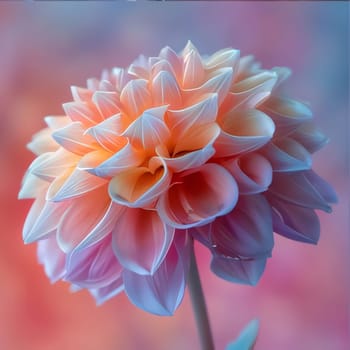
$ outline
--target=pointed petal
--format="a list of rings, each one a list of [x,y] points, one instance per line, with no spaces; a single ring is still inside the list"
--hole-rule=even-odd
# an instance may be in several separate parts
[[[29,171],[28,171],[23,180],[23,182],[20,191],[18,195],[18,199],[35,198],[46,191],[49,184],[49,183],[34,175]]]
[[[89,127],[103,120],[103,118],[97,108],[92,103],[88,102],[69,102],[62,105],[65,112],[68,117],[74,122],[81,122],[85,126]]]
[[[244,111],[238,111],[228,114],[222,122],[222,130],[214,145],[218,157],[226,157],[241,154],[248,151],[252,151],[263,146],[265,144],[272,138],[275,130],[275,126],[272,120],[265,114],[257,110],[248,110]]]
[[[257,336],[258,334],[259,324],[258,320],[253,320],[246,326],[235,341],[227,346],[226,350],[253,350],[254,345],[256,342]]]
[[[65,268],[66,254],[60,250],[57,244],[56,237],[54,234],[46,239],[38,241],[38,251],[37,249],[38,260],[40,264],[44,265],[45,273],[49,278],[52,284],[53,283],[63,278],[65,274]]]
[[[34,134],[32,140],[27,144],[27,148],[33,153],[38,156],[47,152],[52,152],[56,151],[59,147],[59,146],[55,140],[51,137],[52,132],[49,128],[45,128],[38,132],[39,133]]]
[[[124,271],[123,276],[125,287],[125,291],[132,303],[144,310],[157,315],[172,315],[180,304],[184,294],[189,266],[191,241],[189,240],[185,231],[183,232],[177,232],[174,239],[174,242],[170,248],[165,259],[153,275],[140,275],[128,270]]]
[[[200,86],[203,82],[205,75],[205,73],[201,57],[196,49],[192,49],[187,53],[185,54],[184,58],[183,79],[182,83],[184,88],[186,89],[195,87]]]
[[[109,194],[113,201],[122,205],[130,207],[135,207],[144,208],[153,204],[162,193],[168,189],[171,180],[171,176],[163,159],[154,156],[149,163],[149,167],[144,167],[132,168],[116,175],[112,179],[109,184]]]
[[[51,130],[55,130],[60,129],[71,123],[71,121],[69,117],[65,116],[47,116],[44,118],[45,122]]]
[[[91,151],[96,149],[96,142],[92,136],[85,134],[85,129],[80,122],[74,122],[70,124],[60,129],[59,129],[52,133],[52,136],[54,140],[68,151],[78,155],[83,155]]]
[[[97,305],[101,305],[102,304],[106,301],[112,298],[120,293],[124,290],[124,286],[123,282],[122,277],[115,279],[112,283],[109,284],[109,285],[98,288],[94,288],[89,290],[96,300]]]
[[[140,115],[143,111],[151,106],[151,97],[150,93],[148,89],[148,82],[143,79],[135,79],[128,82],[123,89],[120,96],[120,100],[123,106],[123,110],[128,114],[130,118],[135,119]]]
[[[233,211],[226,215],[218,218],[212,223],[211,232],[211,238],[212,248],[217,255],[245,260],[250,259],[258,259],[270,256],[274,244],[271,211],[268,201],[261,195],[250,195],[248,196],[240,196],[237,204]]]
[[[175,76],[180,76],[180,75],[182,72],[182,65],[178,56],[170,47],[166,46],[160,52],[159,57],[163,58],[167,61],[169,62],[175,73]]]
[[[207,59],[205,61],[205,65],[206,69],[211,70],[216,70],[220,68],[230,67],[234,69],[234,71],[236,70],[236,66],[238,65],[240,55],[240,51],[239,50],[231,49],[224,49],[216,52]]]
[[[312,162],[311,156],[307,150],[300,144],[296,141],[288,137],[270,142],[261,149],[261,154],[265,156],[270,162],[272,166],[274,171],[279,172],[285,172],[307,170],[311,168]]]
[[[71,91],[73,98],[75,102],[87,102],[91,100],[93,93],[94,92],[89,89],[83,88],[76,86],[71,86]]]
[[[127,269],[141,275],[154,274],[165,257],[173,239],[174,233],[174,229],[164,224],[156,212],[152,210],[134,209],[127,208],[116,223],[113,233],[113,249],[120,263]]]
[[[277,197],[289,203],[299,206],[307,208],[316,209],[320,209],[326,212],[331,212],[331,208],[321,195],[313,186],[305,175],[305,172],[295,172],[291,173],[274,173],[273,182],[268,191],[273,194]]]
[[[78,169],[83,170],[89,171],[91,173],[97,175],[94,171],[98,166],[102,164],[106,161],[113,156],[113,153],[109,151],[103,149],[99,149],[91,152],[81,157],[77,166]]]
[[[161,106],[145,110],[121,135],[127,137],[132,144],[138,147],[142,147],[144,149],[148,149],[150,150],[160,144],[166,143],[170,135],[169,129],[168,128],[164,121],[164,115],[168,107],[166,106]]]
[[[291,69],[290,69],[286,67],[273,67],[271,70],[277,74],[277,81],[275,87],[275,88],[281,84],[284,81],[289,78],[289,77],[292,73]]]
[[[320,234],[320,225],[318,217],[312,209],[300,207],[283,201],[268,193],[267,197],[273,209],[272,215],[273,221],[273,228],[275,232],[293,240],[299,241],[307,243],[317,244]]]
[[[169,127],[174,138],[181,139],[185,133],[189,131],[190,128],[195,127],[201,126],[206,124],[215,122],[217,115],[218,108],[217,103],[217,94],[210,94],[205,96],[205,98],[199,102],[186,108],[178,110],[168,110],[167,117],[166,121]]]
[[[92,100],[93,102],[96,106],[101,114],[104,118],[107,118],[120,112],[120,106],[119,97],[117,93],[113,91],[96,91],[93,95]]]
[[[86,171],[78,169],[75,169],[66,180],[50,200],[57,201],[67,200],[66,199],[80,196],[104,185],[108,182],[106,179],[98,177],[89,173]]]
[[[66,266],[66,272],[65,280],[84,288],[99,288],[107,286],[117,279],[121,277],[123,268],[119,263],[113,252],[112,248],[111,235],[109,235],[97,243],[84,249],[75,250],[68,256]]]
[[[178,108],[181,104],[182,100],[181,93],[175,78],[169,72],[165,71],[160,71],[154,78],[152,82],[152,91],[153,103],[156,105],[169,105],[170,108]]]
[[[41,199],[37,199],[34,203],[28,215],[24,225],[23,232],[23,239],[26,244],[35,242],[46,237],[56,230],[60,223],[64,214],[67,210],[70,204],[66,202],[58,203],[48,202]]]
[[[237,182],[239,189],[240,194],[251,194],[263,192],[267,190],[270,185],[272,181],[272,167],[268,160],[264,157],[257,153],[249,153],[237,158],[232,158],[224,161],[222,164],[233,176]]]
[[[212,221],[218,216],[224,215],[231,211],[237,202],[238,196],[238,188],[235,181],[229,172],[222,167],[216,164],[208,163],[194,170],[189,170],[182,173],[176,178],[174,178],[173,183],[169,190],[161,196],[156,207],[163,221],[176,228],[187,228],[202,225]]]
[[[211,263],[211,270],[218,276],[230,282],[237,283],[252,285],[253,286],[257,284],[264,271],[266,263],[266,259],[246,260],[238,260],[230,258],[218,257],[214,256]]]
[[[110,204],[110,199],[107,192],[106,186],[104,186],[94,190],[83,196],[75,198],[71,201],[69,207],[65,212],[60,221],[57,232],[57,239],[59,246],[64,252],[68,253],[74,249],[99,223],[103,218]]]
[[[125,69],[116,67],[112,69],[112,77],[114,77],[115,81],[115,88],[118,93],[120,93],[128,82],[130,81],[132,77]]]

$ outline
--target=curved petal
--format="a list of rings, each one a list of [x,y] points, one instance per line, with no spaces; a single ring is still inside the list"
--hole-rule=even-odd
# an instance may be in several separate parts
[[[293,240],[299,241],[307,243],[317,244],[320,234],[320,225],[318,217],[312,209],[302,207],[287,203],[268,193],[267,197],[272,207],[273,228],[275,232]]]
[[[240,51],[235,49],[224,49],[216,52],[207,59],[205,61],[205,68],[209,70],[216,70],[220,68],[231,67],[235,70],[235,68],[238,64],[240,55]]]
[[[109,194],[113,201],[122,205],[130,207],[142,207],[144,208],[153,204],[160,194],[167,190],[170,184],[171,176],[164,161],[158,157],[153,157],[149,162],[148,168],[144,167],[132,168],[116,175],[112,178],[109,184]]]
[[[94,92],[89,89],[76,86],[71,86],[71,91],[73,98],[75,102],[87,102],[91,100],[93,93]]]
[[[197,50],[194,48],[184,55],[183,64],[183,77],[182,86],[186,89],[195,87],[201,85],[205,77],[205,73],[203,65],[202,60]]]
[[[297,205],[303,207],[314,209],[320,209],[326,212],[330,213],[332,209],[318,191],[314,188],[312,184],[306,176],[304,172],[295,172],[291,173],[275,173],[271,187],[269,188],[269,192],[273,194],[277,197],[289,203]]]
[[[107,286],[113,282],[121,276],[123,268],[119,263],[112,249],[111,234],[97,243],[84,249],[74,250],[67,258],[65,280],[84,288],[99,288]]]
[[[38,260],[40,264],[44,265],[45,273],[49,278],[52,284],[53,283],[63,278],[65,275],[66,269],[65,271],[66,254],[60,250],[57,244],[56,237],[54,234],[46,239],[38,241],[38,248],[37,252]]]
[[[312,113],[310,109],[304,104],[298,101],[286,98],[271,96],[268,100],[263,103],[259,108],[270,116],[271,116],[277,127],[276,132],[279,136],[283,134],[287,134],[295,129],[303,123],[312,119]]]
[[[134,122],[130,124],[128,128],[123,132],[122,136],[127,137],[131,144],[137,147],[141,147],[146,150],[151,150],[155,147],[160,144],[166,143],[170,135],[169,129],[168,128],[164,121],[164,115],[168,107],[169,106],[161,106],[145,110]]]
[[[72,199],[68,208],[65,212],[60,221],[57,231],[57,239],[59,246],[64,252],[68,253],[74,249],[99,223],[103,218],[110,204],[110,199],[108,195],[106,185],[90,192],[83,196]]]
[[[40,198],[34,202],[26,219],[23,230],[23,239],[25,244],[32,243],[36,241],[40,240],[46,237],[56,230],[60,223],[62,219],[62,217],[69,207],[69,203],[65,202],[59,203],[48,202]]]
[[[97,145],[96,142],[92,136],[85,134],[85,129],[80,122],[73,122],[64,127],[53,132],[52,136],[54,140],[68,151],[78,155],[83,155],[90,151],[95,150]]]
[[[264,271],[266,264],[266,259],[238,260],[230,258],[226,258],[218,256],[213,256],[211,263],[211,270],[218,276],[230,282],[250,285],[255,286],[258,282]]]
[[[54,194],[51,198],[47,198],[53,201],[60,201],[65,200],[69,198],[81,196],[82,195],[106,184],[108,180],[96,176],[91,174],[86,171],[78,169],[74,169],[60,187]]]
[[[159,57],[163,58],[167,61],[169,62],[175,73],[175,77],[179,77],[182,72],[182,63],[181,63],[179,58],[175,51],[173,51],[169,46],[165,46],[160,52]]]
[[[260,150],[261,154],[265,156],[270,162],[274,171],[277,172],[287,172],[296,171],[307,170],[311,168],[312,162],[311,156],[307,150],[300,144],[296,141],[290,138],[286,137],[285,138],[277,140],[270,142],[266,145]]]
[[[135,119],[140,115],[141,115],[143,111],[151,106],[151,95],[148,89],[148,84],[147,80],[141,79],[135,79],[130,81],[126,84],[121,92],[120,96],[120,100],[122,104],[124,111],[128,114],[130,118]]]
[[[186,232],[177,232],[175,236],[174,241],[167,254],[165,259],[153,275],[140,275],[128,270],[124,271],[123,276],[125,287],[125,291],[132,303],[144,310],[157,315],[172,315],[180,304],[184,294],[189,267],[191,242],[188,238]]]
[[[47,116],[43,118],[45,122],[51,130],[55,130],[60,129],[71,123],[71,121],[69,117],[65,116]]]
[[[226,157],[240,154],[248,151],[252,151],[265,145],[272,137],[276,128],[270,117],[263,113],[257,110],[247,110],[245,111],[239,111],[233,112],[227,115],[222,122],[222,129],[221,133],[214,144],[218,157]]]
[[[170,108],[178,108],[181,104],[182,100],[181,93],[175,78],[169,72],[165,71],[161,71],[152,79],[152,91],[153,103],[156,105],[169,105]]]
[[[217,105],[217,94],[210,94],[205,96],[205,98],[199,102],[183,109],[177,110],[168,110],[167,117],[166,121],[171,131],[173,137],[177,139],[181,139],[192,127],[196,127],[215,122],[217,115],[218,108]]]
[[[222,164],[233,176],[237,182],[239,189],[240,194],[251,194],[263,192],[267,190],[270,185],[272,181],[272,167],[268,160],[264,157],[256,153],[250,153],[237,158],[232,158],[224,161]]]
[[[142,275],[154,274],[157,270],[165,257],[172,242],[175,230],[164,223],[160,218],[156,212],[152,210],[134,209],[127,208],[117,222],[113,231],[113,249],[120,263],[127,269],[137,274]]]
[[[120,149],[127,141],[125,137],[121,136],[122,133],[126,128],[128,124],[126,119],[123,115],[119,113],[110,117],[102,122],[86,130],[85,133],[90,135],[104,148],[108,151],[114,152]]]
[[[257,320],[252,320],[243,330],[239,335],[237,339],[234,342],[229,344],[225,350],[253,350],[254,345],[255,345],[258,334],[259,326],[259,321]]]
[[[157,205],[157,209],[162,219],[171,226],[178,228],[187,228],[195,226],[203,225],[213,220],[218,216],[224,215],[231,211],[236,204],[238,197],[238,188],[235,181],[229,172],[219,165],[208,163],[196,169],[185,171],[175,178],[169,190],[160,197]]]
[[[89,102],[69,102],[62,105],[65,112],[68,117],[74,122],[81,122],[84,126],[88,127],[100,122],[104,119],[103,118],[98,110],[94,104]]]
[[[119,98],[118,94],[114,91],[97,91],[93,94],[92,98],[92,102],[95,104],[99,111],[101,115],[105,118],[107,118],[116,114],[120,112],[120,105]]]
[[[59,145],[52,137],[52,131],[48,128],[44,128],[33,136],[32,140],[28,143],[26,147],[33,153],[38,156],[47,152],[52,152],[56,151],[59,147]]]
[[[96,300],[97,305],[101,305],[101,304],[122,292],[124,290],[124,286],[122,277],[120,277],[116,279],[111,283],[105,286],[99,288],[95,288],[89,289],[90,292]]]
[[[22,183],[21,188],[18,195],[18,199],[37,198],[38,196],[46,191],[49,184],[48,182],[43,180],[35,175],[34,175],[29,171],[27,171]]]
[[[276,88],[284,81],[289,78],[289,77],[292,73],[291,69],[290,69],[286,67],[273,67],[271,70],[277,74],[277,81],[275,87]]]
[[[250,195],[248,196],[240,196],[235,208],[227,215],[218,218],[211,224],[211,240],[212,250],[215,251],[215,255],[241,259],[245,260],[250,259],[256,259],[265,258],[271,255],[272,249],[274,244],[271,211],[268,201],[261,195]]]

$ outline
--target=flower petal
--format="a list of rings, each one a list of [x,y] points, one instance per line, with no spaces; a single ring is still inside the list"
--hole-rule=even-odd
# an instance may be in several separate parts
[[[99,223],[103,218],[110,204],[110,199],[108,195],[106,185],[90,192],[84,196],[75,198],[71,200],[69,207],[65,212],[61,219],[57,232],[57,239],[59,246],[64,252],[68,253],[74,249]]]
[[[111,234],[97,243],[84,249],[75,250],[68,256],[66,264],[66,274],[65,279],[72,283],[84,288],[100,288],[108,285],[117,279],[121,277],[123,268],[119,263],[112,249]]]
[[[118,278],[108,285],[99,288],[95,288],[89,289],[90,293],[93,295],[96,300],[97,305],[100,305],[106,301],[117,295],[124,290],[124,286],[123,281],[121,276],[120,278]]]
[[[274,172],[285,172],[307,170],[311,168],[312,161],[311,156],[307,150],[299,143],[291,138],[285,136],[284,138],[276,140],[267,144],[260,150],[261,154],[265,156],[270,162]]]
[[[109,184],[109,194],[114,202],[130,207],[146,207],[152,205],[162,192],[168,189],[171,180],[171,176],[164,161],[158,157],[153,157],[149,162],[148,167],[144,167],[132,168],[116,175],[112,179]]]
[[[156,212],[152,210],[134,209],[127,208],[117,222],[113,231],[113,249],[120,263],[127,269],[141,275],[154,274],[163,260],[172,242],[174,233],[174,229],[165,224],[160,218]]]
[[[71,86],[71,91],[73,98],[75,102],[87,102],[91,100],[93,93],[90,89],[78,87],[79,86]]]
[[[205,65],[206,69],[211,70],[216,70],[220,68],[231,67],[235,70],[235,68],[238,64],[240,55],[240,51],[235,49],[224,49],[216,52],[207,59],[205,61]]]
[[[221,157],[226,157],[235,155],[254,150],[261,147],[271,139],[275,130],[275,126],[272,120],[265,114],[257,110],[234,111],[227,115],[222,122],[222,130],[214,145],[218,156]]]
[[[312,209],[300,207],[283,201],[268,193],[267,197],[272,207],[273,228],[275,232],[293,240],[299,241],[307,243],[317,244],[320,234],[320,225],[318,217]]]
[[[96,142],[92,136],[85,134],[85,130],[80,122],[73,122],[66,126],[53,132],[52,136],[54,140],[68,151],[78,155],[83,155],[91,151],[96,149]]]
[[[69,102],[62,105],[65,112],[68,117],[74,122],[81,122],[84,126],[88,127],[100,122],[104,119],[103,118],[95,105],[89,102]]]
[[[263,192],[267,190],[270,185],[272,181],[272,167],[268,160],[264,157],[257,153],[250,153],[236,158],[232,158],[224,161],[222,164],[233,176],[237,182],[239,189],[240,194],[251,194]]]
[[[173,181],[172,185],[167,192],[161,195],[157,204],[157,209],[162,219],[168,224],[177,228],[187,228],[206,224],[219,216],[226,214],[232,210],[236,203],[238,198],[238,188],[236,182],[227,170],[216,164],[208,163],[196,169],[188,170],[182,173]]]
[[[47,190],[49,183],[34,175],[29,171],[28,170],[23,180],[20,191],[18,195],[18,199],[35,198],[36,198],[42,193]]]
[[[157,270],[153,275],[141,275],[128,270],[124,271],[123,276],[125,287],[125,291],[132,303],[144,310],[157,315],[172,315],[180,304],[184,294],[189,267],[191,242],[188,238],[186,232],[177,232],[174,239],[174,243],[171,246],[164,260]]]
[[[119,97],[117,93],[113,91],[97,91],[93,94],[92,99],[93,103],[95,104],[99,111],[101,115],[105,118],[107,118],[120,112],[120,106]]]
[[[53,283],[63,278],[65,274],[66,270],[65,271],[66,254],[60,250],[57,244],[56,237],[54,234],[46,239],[38,241],[38,251],[37,249],[38,260],[40,264],[44,265],[45,273],[49,278],[52,284]]]
[[[226,258],[219,256],[213,256],[211,263],[211,270],[218,276],[230,282],[244,284],[252,285],[253,286],[257,284],[264,271],[266,263],[266,259],[238,260],[230,258]]]
[[[168,107],[166,106],[161,106],[145,110],[125,131],[124,131],[122,135],[128,138],[131,144],[137,147],[141,147],[145,149],[152,149],[160,144],[166,143],[170,135],[169,130],[164,121],[164,115]]]
[[[53,139],[51,135],[52,131],[48,128],[44,128],[33,136],[32,141],[27,144],[27,148],[36,155],[38,156],[47,152],[52,152],[56,151],[59,147],[59,146],[55,140]]]
[[[235,341],[227,346],[226,350],[253,350],[254,344],[256,343],[256,339],[258,334],[259,324],[258,320],[252,320],[243,330]]]
[[[159,57],[163,58],[164,59],[168,62],[169,62],[171,66],[175,73],[175,76],[180,76],[180,75],[182,72],[182,65],[178,56],[175,51],[173,51],[170,47],[166,46],[160,52]]]
[[[204,79],[205,75],[204,69],[201,57],[198,52],[198,51],[194,48],[184,55],[183,79],[182,84],[184,89],[192,88],[201,85]]]

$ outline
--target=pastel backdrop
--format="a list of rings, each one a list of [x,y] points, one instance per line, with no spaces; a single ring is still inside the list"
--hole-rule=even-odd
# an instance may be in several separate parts
[[[190,38],[202,54],[211,53],[225,47],[239,48],[243,54],[254,54],[264,67],[289,66],[294,73],[285,85],[289,95],[310,103],[317,123],[330,138],[330,143],[313,158],[316,171],[333,184],[339,196],[339,201],[331,215],[321,213],[321,238],[318,246],[303,245],[277,236],[273,256],[268,262],[265,273],[257,287],[242,286],[228,283],[214,276],[209,269],[209,253],[200,246],[196,247],[206,297],[217,349],[222,349],[250,319],[260,318],[261,326],[256,349],[345,350],[350,343],[349,326],[349,158],[349,86],[348,55],[349,5],[345,2],[138,2],[1,2],[0,7],[0,152],[1,165],[0,182],[0,349],[9,350],[144,349],[197,349],[199,345],[188,294],[174,317],[156,317],[136,308],[122,294],[98,308],[88,292],[71,293],[67,284],[60,282],[52,286],[36,260],[36,245],[24,246],[21,237],[22,225],[31,202],[16,199],[23,173],[34,157],[25,147],[32,134],[44,126],[43,116],[62,114],[61,103],[71,101],[69,85],[84,85],[87,78],[100,75],[101,69],[127,65],[140,54],[156,55],[166,44],[180,51]]]

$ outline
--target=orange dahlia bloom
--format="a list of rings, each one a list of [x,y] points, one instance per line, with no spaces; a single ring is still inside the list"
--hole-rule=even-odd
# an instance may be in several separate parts
[[[63,104],[65,116],[44,118],[48,127],[36,134],[28,147],[38,156],[28,169],[19,197],[36,199],[24,224],[23,236],[26,243],[38,241],[38,256],[51,280],[65,279],[78,288],[88,288],[100,303],[124,290],[133,303],[148,311],[158,314],[172,314],[182,300],[187,277],[192,237],[206,245],[213,254],[211,268],[220,277],[236,282],[256,284],[273,249],[273,231],[295,240],[316,243],[319,235],[319,223],[314,209],[330,210],[329,202],[335,201],[335,195],[330,186],[311,170],[311,154],[326,143],[326,139],[314,126],[310,109],[305,104],[279,95],[278,85],[291,74],[287,68],[262,69],[252,56],[240,57],[239,50],[225,49],[203,58],[190,41],[179,55],[168,47],[162,49],[158,57],[140,57],[126,69],[117,68],[103,72],[101,80],[89,79],[86,88],[72,87],[73,102]]]

